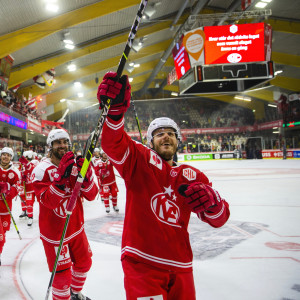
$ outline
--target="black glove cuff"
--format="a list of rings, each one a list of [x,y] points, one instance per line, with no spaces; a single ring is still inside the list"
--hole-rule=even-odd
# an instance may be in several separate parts
[[[108,114],[108,117],[115,121],[118,121],[122,118],[124,114],[116,115],[112,115]]]

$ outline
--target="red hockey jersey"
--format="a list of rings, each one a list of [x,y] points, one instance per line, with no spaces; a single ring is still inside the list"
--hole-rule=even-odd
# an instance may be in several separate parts
[[[58,167],[52,163],[49,158],[40,162],[34,170],[32,174],[32,178],[35,194],[40,205],[39,221],[40,235],[41,239],[53,244],[58,245],[64,228],[66,217],[66,209],[67,203],[71,196],[72,192],[72,186],[70,181],[67,182],[64,190],[59,189],[53,182],[54,178],[53,177]],[[81,193],[78,197],[76,203],[69,220],[69,223],[65,237],[65,242],[69,241],[83,231],[84,227],[84,219],[83,208],[81,199],[82,195],[86,199],[90,201],[94,200],[98,192],[98,188],[96,182],[92,181],[91,185],[85,188],[81,188]]]
[[[106,185],[110,185],[114,183],[115,183],[116,179],[115,180],[115,175],[112,163],[107,159],[106,161],[101,160],[98,162],[97,171],[98,177],[100,181],[101,186]]]
[[[138,142],[133,141],[124,130],[124,119],[114,121],[108,117],[104,125],[102,135],[102,147],[120,174],[124,179],[127,191],[126,207],[122,243],[122,257],[130,256],[139,261],[169,270],[183,271],[191,271],[193,256],[189,239],[188,227],[191,211],[183,198],[178,192],[178,187],[182,184],[189,184],[193,182],[202,182],[208,185],[209,181],[204,173],[193,167],[185,164],[172,167],[166,162],[154,151]],[[222,200],[222,210],[217,214],[201,213],[197,216],[203,221],[214,227],[221,227],[229,217],[229,208],[227,202]]]
[[[21,175],[19,170],[10,163],[10,165],[8,169],[3,169],[0,165],[0,181],[3,182],[8,182],[10,185],[10,191],[6,196],[6,201],[11,211],[12,207],[12,200],[17,196],[21,181]],[[0,195],[0,214],[3,215],[9,215],[9,213],[4,202],[3,200],[2,202],[2,195]]]
[[[24,165],[21,172],[23,176],[24,174],[25,176],[25,183],[26,193],[34,192],[33,191],[33,186],[31,176],[32,173],[34,168],[39,164],[39,161],[35,159],[29,161],[25,168],[25,166]]]

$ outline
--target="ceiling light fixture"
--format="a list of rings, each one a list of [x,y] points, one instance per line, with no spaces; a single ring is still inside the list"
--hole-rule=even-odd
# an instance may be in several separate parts
[[[137,52],[143,47],[143,43],[144,43],[142,38],[138,40],[134,40],[133,44],[132,45],[132,49],[136,52]]]
[[[239,100],[251,102],[251,98],[246,96],[237,95],[233,97],[235,98],[233,99]]]
[[[63,33],[63,40],[64,46],[66,49],[70,49],[71,50],[75,48],[74,42],[73,41],[70,36],[70,32],[67,32]]]
[[[75,71],[77,67],[76,66],[74,63],[70,63],[67,67],[69,72],[71,72]]]
[[[262,1],[258,2],[255,6],[255,7],[260,8],[265,8],[266,7],[268,3],[266,2],[260,2]]]
[[[81,87],[81,83],[79,81],[75,81],[77,82],[74,82],[74,86],[77,87]]]
[[[59,7],[57,3],[56,4],[57,0],[47,0],[46,3],[46,9],[52,12],[57,12],[59,9]]]

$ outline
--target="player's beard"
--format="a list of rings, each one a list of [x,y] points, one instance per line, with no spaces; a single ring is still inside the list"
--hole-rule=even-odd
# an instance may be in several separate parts
[[[167,150],[162,149],[163,147],[164,146],[154,145],[153,144],[153,149],[159,154],[162,159],[166,161],[169,161],[174,158],[173,157],[175,154],[177,150],[177,145],[170,145]]]
[[[57,148],[52,148],[52,155],[56,157],[57,159],[61,160],[65,153],[67,153],[68,149],[69,148],[59,147]],[[64,152],[59,153],[60,150],[64,150]]]

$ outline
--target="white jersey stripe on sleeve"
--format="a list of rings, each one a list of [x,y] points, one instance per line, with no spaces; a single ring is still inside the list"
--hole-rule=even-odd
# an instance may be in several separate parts
[[[110,160],[116,164],[120,164],[120,165],[124,163],[130,152],[130,151],[129,147],[128,147],[121,161],[117,161],[113,159],[110,157],[108,157],[109,159]]]
[[[113,124],[106,119],[106,123],[108,127],[114,130],[117,130],[121,128],[124,124],[124,117],[121,122],[117,124]]]

